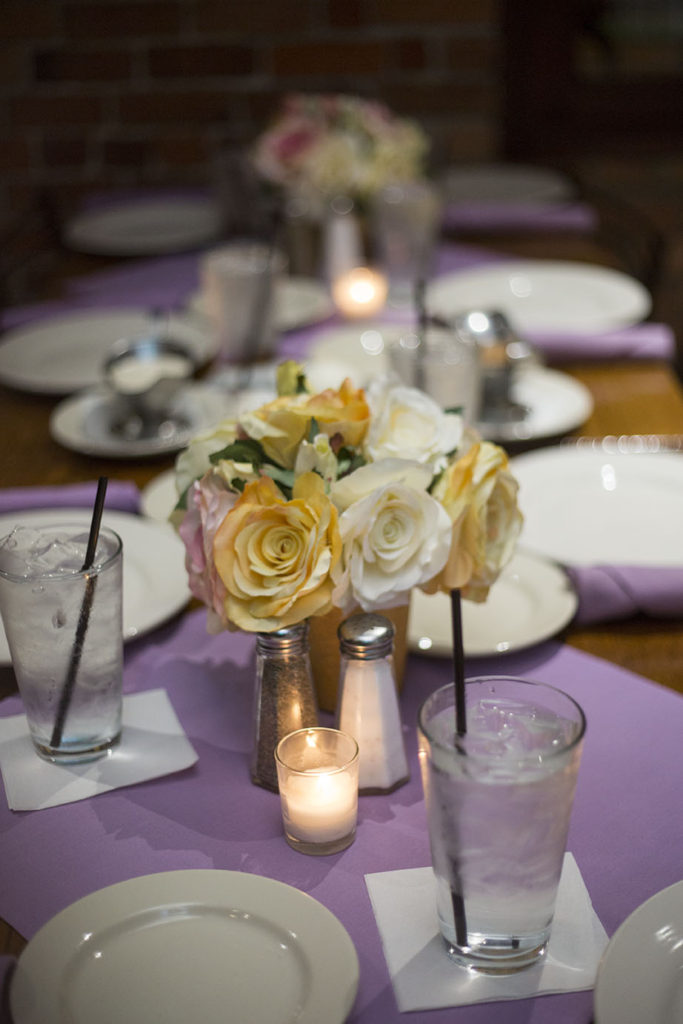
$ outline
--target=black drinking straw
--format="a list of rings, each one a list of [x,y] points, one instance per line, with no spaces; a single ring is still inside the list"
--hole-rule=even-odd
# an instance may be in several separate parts
[[[465,693],[464,650],[463,641],[461,598],[459,590],[451,590],[451,609],[453,652],[453,663],[455,694],[455,716],[456,732],[459,737],[467,733]]]
[[[464,652],[462,621],[461,595],[459,589],[451,590],[451,610],[453,653],[453,665],[455,696],[455,721],[456,735],[461,737],[467,733],[466,716],[465,687]],[[466,915],[460,875],[456,863],[451,863],[452,878],[451,887],[451,896],[457,945],[466,947],[468,941]]]
[[[87,575],[85,583],[85,591],[81,605],[74,643],[72,648],[70,660],[58,706],[50,744],[53,749],[58,749],[61,743],[64,726],[70,703],[83,650],[98,575]],[[108,481],[107,477],[99,477],[85,558],[80,572],[86,573],[91,567],[95,556]]]

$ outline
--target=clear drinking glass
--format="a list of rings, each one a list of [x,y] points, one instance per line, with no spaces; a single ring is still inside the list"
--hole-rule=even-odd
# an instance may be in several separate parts
[[[489,973],[512,972],[531,966],[544,954],[550,934],[564,854],[586,720],[580,707],[570,696],[546,684],[508,677],[480,677],[466,682],[467,734],[457,736],[453,684],[437,689],[422,705],[418,717],[419,754],[425,794],[433,869],[437,883],[437,906],[441,933],[455,962]]]
[[[348,847],[355,838],[358,796],[359,748],[354,738],[336,729],[317,727],[298,730],[284,737],[279,743],[275,752],[285,836],[289,845],[300,852],[317,855],[336,853]]]
[[[453,330],[429,325],[423,331],[407,330],[399,337],[388,344],[386,349],[389,365],[403,384],[418,388],[428,394],[444,409],[460,409],[467,425],[475,425],[479,415],[481,400],[481,371],[478,348],[474,342],[459,337]]]
[[[219,351],[218,359],[228,363],[245,364],[268,358],[273,354],[276,340],[275,302],[278,283],[286,267],[285,255],[267,243],[255,240],[233,242],[208,252],[201,261],[200,274],[204,309],[215,333]]]
[[[33,529],[19,526],[0,542],[0,608],[15,673],[34,747],[43,758],[60,763],[73,763],[97,759],[119,741],[121,731],[123,638],[122,619],[122,542],[116,532],[102,526],[92,567],[83,571],[89,529],[82,524],[61,524]]]

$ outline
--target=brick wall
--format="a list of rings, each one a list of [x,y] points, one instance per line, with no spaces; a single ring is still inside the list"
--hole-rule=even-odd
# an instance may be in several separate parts
[[[4,0],[0,22],[0,123],[4,140],[0,152],[0,200],[15,210],[46,187],[65,204],[92,188],[158,183],[185,184],[208,181],[213,156],[223,143],[241,143],[253,138],[285,91],[343,91],[381,98],[400,114],[418,119],[433,139],[433,160],[438,163],[453,159],[487,159],[496,153],[500,141],[498,0],[145,0]]]

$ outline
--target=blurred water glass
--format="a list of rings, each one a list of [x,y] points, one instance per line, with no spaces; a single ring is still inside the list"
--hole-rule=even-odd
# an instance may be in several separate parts
[[[122,541],[114,531],[101,527],[92,568],[83,570],[88,543],[88,528],[82,524],[45,525],[37,529],[18,526],[0,542],[0,608],[18,686],[35,750],[43,759],[65,764],[94,760],[103,756],[117,743],[121,732],[123,638],[122,615]]]
[[[203,309],[216,336],[219,361],[240,364],[247,364],[268,358],[274,354],[276,340],[276,329],[274,313],[275,290],[286,268],[286,258],[280,250],[265,242],[244,241],[231,243],[208,252],[201,261],[200,276]]]
[[[415,181],[389,185],[380,190],[373,200],[371,212],[371,230],[375,261],[389,279],[389,303],[396,306],[412,306],[416,282],[428,277],[439,227],[441,211],[441,202],[438,191],[429,181]]]
[[[481,370],[478,347],[473,341],[458,336],[453,330],[429,325],[422,331],[409,330],[390,340],[385,347],[390,368],[403,384],[418,388],[430,395],[444,410],[460,409],[466,425],[473,426],[477,423],[481,402]]]

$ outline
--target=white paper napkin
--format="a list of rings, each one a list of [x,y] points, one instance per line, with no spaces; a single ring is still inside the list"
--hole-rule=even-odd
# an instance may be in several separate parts
[[[439,931],[436,909],[436,885],[431,867],[370,874],[365,877],[400,1012],[459,1006],[481,1002],[528,998],[546,994],[590,989],[594,985],[598,963],[609,939],[595,913],[576,862],[568,852],[564,859],[552,933],[544,962],[519,973],[500,977],[477,974],[455,964],[449,957]]]
[[[35,810],[81,800],[114,789],[159,777],[190,767],[198,760],[198,756],[184,733],[165,690],[157,689],[123,697],[123,727],[121,741],[109,755],[93,762],[69,766],[58,765],[45,761],[36,754],[29,736],[24,714],[0,719],[0,768],[8,804],[11,810]]]

